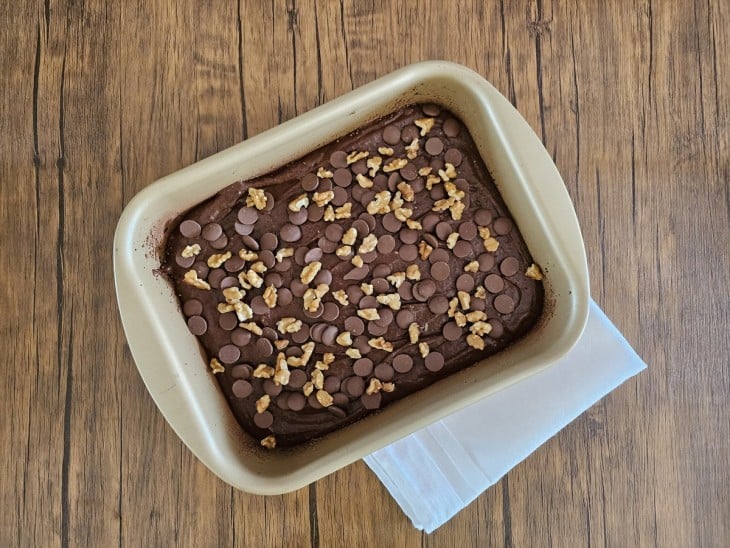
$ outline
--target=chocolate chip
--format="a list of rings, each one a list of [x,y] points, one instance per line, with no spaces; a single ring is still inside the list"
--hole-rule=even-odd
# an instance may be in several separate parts
[[[339,246],[340,245],[336,242],[331,241],[324,236],[321,236],[318,241],[318,247],[325,253],[334,253]]]
[[[486,309],[486,303],[485,299],[480,298],[476,297],[472,297],[470,303],[470,308],[473,310],[481,311],[485,311]]]
[[[258,315],[268,315],[270,311],[268,306],[261,295],[259,295],[254,297],[251,301],[250,305],[254,313]]]
[[[444,155],[444,162],[452,164],[455,168],[461,165],[463,157],[461,153],[458,149],[454,148],[448,149]]]
[[[444,365],[445,360],[443,355],[439,352],[431,352],[425,357],[424,364],[427,369],[432,372],[436,372],[442,369]]]
[[[437,137],[430,137],[426,142],[424,148],[430,155],[435,156],[441,154],[443,151],[444,146],[442,141]]]
[[[236,254],[224,262],[224,267],[227,272],[234,273],[240,271],[245,265],[245,261],[238,256]]]
[[[412,181],[418,177],[418,172],[417,168],[415,164],[408,162],[404,167],[400,169],[400,173],[403,178],[407,181]]]
[[[344,418],[347,416],[347,412],[337,405],[334,401],[334,394],[333,396],[333,405],[329,406],[327,409],[328,412],[340,418]],[[349,399],[346,400],[345,405],[349,402]]]
[[[288,387],[295,389],[299,389],[303,387],[306,382],[307,382],[308,378],[305,370],[297,368],[296,369],[292,368],[290,372],[290,375]]]
[[[474,250],[472,245],[469,241],[461,240],[455,244],[453,251],[454,255],[459,258],[464,258],[468,257],[473,254]]]
[[[348,201],[349,197],[348,192],[342,187],[339,186],[334,188],[333,193],[334,191],[334,196],[331,201],[332,205],[338,207],[344,205]]]
[[[380,319],[374,321],[374,323],[383,328],[387,329],[393,321],[394,315],[393,311],[389,308],[383,308],[379,310]]]
[[[302,324],[301,328],[297,331],[291,334],[292,341],[297,344],[303,344],[309,340],[310,334],[310,327],[306,324]]]
[[[448,263],[439,261],[432,264],[430,269],[430,273],[433,278],[438,281],[444,281],[449,278],[450,274],[450,268]]]
[[[510,314],[514,311],[515,307],[514,300],[510,296],[503,294],[497,296],[494,300],[493,304],[495,309],[502,314]]]
[[[223,233],[223,230],[220,224],[216,223],[209,223],[203,227],[202,232],[202,238],[210,242],[217,240]]]
[[[333,302],[324,303],[324,310],[322,315],[322,319],[330,322],[334,321],[338,318],[340,314],[340,310],[337,304]]]
[[[276,399],[275,403],[279,409],[286,411],[289,410],[288,402],[289,396],[288,392],[281,393]]]
[[[459,339],[462,335],[462,329],[453,321],[452,321],[445,324],[443,328],[442,333],[444,337],[447,341],[454,341]]]
[[[445,189],[443,185],[437,185],[432,188],[430,193],[430,197],[435,201],[443,199],[446,197],[446,193]]]
[[[188,327],[192,334],[199,336],[203,335],[207,330],[207,322],[202,316],[196,315],[188,318],[187,323]]]
[[[194,238],[198,237],[201,233],[201,228],[200,224],[193,220],[188,219],[181,222],[179,226],[179,230],[183,237],[188,238]]]
[[[282,390],[282,386],[277,384],[271,379],[266,379],[263,383],[264,392],[273,398],[281,394]]]
[[[249,235],[253,232],[254,226],[252,225],[247,225],[237,222],[234,223],[234,228],[236,232],[240,235]]]
[[[481,208],[483,209],[479,209],[474,213],[473,218],[477,225],[482,226],[487,226],[491,223],[492,219],[492,214],[489,210]]]
[[[485,278],[484,285],[487,290],[491,293],[495,294],[501,292],[504,288],[504,281],[502,277],[496,274],[490,274]]]
[[[351,226],[357,231],[359,237],[363,238],[370,233],[370,228],[366,221],[362,219],[358,219],[353,222]]]
[[[347,273],[343,277],[344,280],[361,280],[365,279],[368,275],[369,271],[369,268],[366,264],[361,267],[356,267],[352,269]]]
[[[308,173],[301,179],[300,184],[303,190],[310,192],[314,191],[318,187],[319,183],[319,179],[317,177],[314,173]]]
[[[435,228],[435,232],[439,239],[446,241],[449,236],[453,231],[451,226],[448,222],[442,221],[437,224]]]
[[[323,315],[324,311],[324,305],[320,302],[317,308],[314,312],[307,310],[304,311],[304,315],[309,318],[311,319],[315,319],[319,318]]]
[[[488,335],[494,339],[500,338],[504,333],[504,327],[502,323],[497,319],[489,319],[487,323],[489,323],[492,327],[492,329]]]
[[[253,417],[253,421],[259,428],[266,429],[273,425],[273,416],[270,411],[265,411],[262,413],[256,413]]]
[[[424,232],[432,232],[440,221],[440,217],[437,215],[432,213],[428,213],[421,221],[423,228]]]
[[[313,392],[310,396],[307,397],[307,404],[314,409],[320,409],[323,407],[322,406],[319,402],[316,397],[316,393]]]
[[[210,246],[215,249],[219,250],[224,248],[227,246],[228,242],[228,238],[225,234],[221,234],[221,236],[215,240],[211,242],[210,241]]]
[[[288,288],[280,288],[277,293],[277,304],[281,306],[288,306],[293,300],[293,296],[291,292]]]
[[[363,407],[369,410],[373,410],[379,408],[381,404],[382,396],[380,392],[376,392],[376,393],[368,395],[369,394],[364,394],[360,397]]]
[[[383,227],[388,231],[392,233],[396,233],[400,230],[402,226],[402,222],[396,218],[392,211],[383,216],[382,223]]]
[[[345,290],[347,295],[350,303],[357,305],[364,295],[361,289],[358,285],[350,285]]]
[[[428,233],[424,234],[423,235],[423,240],[433,248],[435,249],[439,247],[439,242],[437,238],[432,234]]]
[[[374,266],[372,272],[373,278],[386,278],[391,274],[392,270],[390,265],[386,263],[381,263]]]
[[[431,160],[430,167],[432,168],[432,172],[434,173],[438,173],[438,171],[444,168],[444,162],[439,158],[435,158]]]
[[[335,375],[331,375],[326,377],[324,383],[324,390],[331,394],[336,393],[340,388],[340,381]]]
[[[415,230],[406,228],[399,231],[399,238],[403,244],[414,244],[418,241],[419,233]]]
[[[250,225],[254,225],[257,221],[259,216],[257,210],[252,207],[243,207],[239,209],[237,216],[239,222],[243,224]]]
[[[367,377],[373,372],[374,365],[372,360],[368,358],[359,358],[354,362],[353,367],[353,372],[360,377]]]
[[[231,390],[234,396],[241,399],[247,397],[252,394],[253,390],[253,386],[249,381],[242,379],[237,379],[231,386]]]
[[[379,307],[375,296],[369,295],[361,298],[360,302],[358,304],[359,308],[362,309],[370,308],[374,308]]]
[[[456,287],[458,291],[470,292],[474,289],[476,282],[473,276],[469,274],[462,274],[457,278],[456,283]]]
[[[252,367],[247,364],[242,364],[231,367],[230,372],[231,378],[236,379],[250,379],[252,372]]]
[[[248,249],[252,251],[258,251],[260,248],[258,241],[249,235],[242,235],[241,240],[246,247]]]
[[[415,261],[418,256],[418,248],[414,245],[410,244],[408,245],[404,245],[397,251],[401,259],[407,262]]]
[[[419,179],[415,179],[410,182],[411,187],[414,192],[415,193],[419,193],[423,191],[425,187],[425,184],[423,179],[421,178],[417,178]],[[429,205],[429,207],[424,209],[427,209],[431,207],[431,205]],[[424,204],[425,206],[425,201]]]
[[[334,346],[336,343],[336,339],[339,334],[337,326],[329,325],[324,330],[322,334],[322,341],[324,345],[330,346]]]
[[[236,277],[231,276],[227,276],[220,281],[220,288],[221,290],[236,286],[238,285],[238,281]]]
[[[346,382],[345,388],[348,394],[353,397],[358,397],[363,394],[365,387],[365,382],[362,377],[355,376],[353,377],[347,377]]]
[[[331,286],[333,278],[332,274],[330,270],[320,270],[313,280],[313,285],[326,284],[324,285]]]
[[[287,404],[290,410],[297,412],[303,410],[306,404],[306,399],[303,393],[295,392],[290,394],[288,399]],[[291,385],[291,379],[290,382]]]
[[[337,169],[340,168],[345,168],[348,166],[347,159],[347,152],[345,151],[339,150],[334,152],[330,156],[329,161],[332,167]]]
[[[403,180],[399,172],[394,172],[389,175],[387,182],[388,189],[394,194],[397,190],[397,185]]]
[[[411,357],[407,354],[397,354],[393,360],[392,365],[395,371],[402,374],[410,371],[413,365],[413,361]]]
[[[374,337],[384,336],[389,327],[381,325],[376,321],[374,322],[369,322],[367,327],[368,333]]]
[[[316,222],[320,221],[323,217],[325,208],[318,206],[314,204],[311,204],[308,209],[308,222]]]
[[[346,187],[350,185],[352,181],[352,172],[348,169],[340,168],[335,170],[333,177],[334,183],[341,187]]]
[[[505,276],[512,276],[516,274],[520,269],[519,262],[517,258],[513,257],[506,257],[500,264],[500,272]]]
[[[340,244],[341,240],[344,230],[343,226],[339,224],[329,224],[325,230],[325,236],[329,241]]]
[[[367,223],[369,227],[371,232],[376,229],[377,223],[377,222],[374,216],[366,212],[363,213],[359,215],[359,219],[363,220]]]
[[[398,311],[396,318],[396,323],[398,327],[405,330],[415,319],[414,313],[406,309]]]
[[[409,125],[404,127],[401,133],[401,141],[406,144],[410,144],[413,140],[420,137],[420,130],[417,126],[413,125]]]
[[[333,184],[332,180],[328,178],[320,179],[317,189],[318,192],[326,192],[332,190],[334,185]]]
[[[262,336],[273,342],[274,341],[278,340],[279,336],[276,330],[270,327],[264,327],[262,330]]]
[[[399,143],[401,136],[401,131],[395,125],[391,125],[386,127],[383,131],[382,137],[385,142],[390,145],[395,145]]]
[[[427,116],[432,117],[438,116],[441,112],[441,108],[437,105],[432,103],[421,104],[422,112]]]
[[[375,292],[382,294],[387,293],[390,289],[390,283],[386,279],[382,278],[374,278],[371,283]],[[377,265],[380,266],[382,265]]]
[[[445,120],[443,124],[442,128],[445,134],[449,137],[455,137],[459,135],[460,129],[460,124],[457,120],[453,118],[448,118],[450,119]]]
[[[369,338],[364,335],[360,335],[354,339],[353,344],[354,347],[359,350],[362,356],[369,354],[372,349],[369,344]]]
[[[413,289],[414,293],[414,297],[423,302],[427,301],[430,297],[434,295],[436,291],[436,285],[434,281],[430,279],[426,279],[420,281],[416,283]],[[418,294],[424,298],[422,299],[418,299]]]
[[[183,311],[186,316],[192,316],[201,314],[203,310],[203,305],[199,300],[195,299],[190,299],[184,302]]]
[[[431,297],[428,301],[428,306],[430,311],[435,314],[444,314],[448,311],[449,307],[449,302],[448,298],[444,295],[439,294]]]
[[[232,344],[228,344],[221,347],[218,353],[218,357],[223,364],[232,364],[236,362],[240,357],[241,353],[239,347]]]
[[[486,272],[490,270],[494,265],[495,259],[493,254],[487,253],[481,253],[477,258],[479,265],[479,270],[482,272]]]
[[[385,363],[381,363],[375,367],[374,372],[375,376],[380,380],[386,382],[391,381],[394,377],[394,371],[393,367],[389,364]]]
[[[288,242],[295,242],[300,239],[302,234],[301,230],[298,226],[291,224],[284,224],[280,231],[280,236],[283,241]]]
[[[219,325],[223,330],[230,331],[234,329],[238,326],[238,321],[236,315],[232,312],[220,314],[218,321]]]
[[[262,356],[267,357],[271,356],[273,353],[273,347],[272,342],[265,338],[259,338],[256,342],[255,346],[257,350]]]
[[[186,257],[182,257],[182,255],[178,254],[175,257],[176,263],[183,268],[189,268],[195,262],[196,258],[195,256]]]
[[[252,336],[251,332],[247,330],[240,328],[236,328],[231,334],[231,339],[232,343],[240,347],[246,346],[250,343]]]
[[[375,261],[378,257],[378,252],[376,251],[371,251],[373,252],[364,253],[360,253],[360,257],[361,257],[364,263],[369,264]]]
[[[378,240],[377,245],[377,249],[380,253],[385,254],[391,253],[395,248],[396,242],[394,237],[389,234],[381,236]]]
[[[298,212],[294,212],[288,211],[289,222],[294,225],[299,226],[303,224],[308,221],[309,214],[307,209],[301,208]]]
[[[498,235],[506,235],[512,230],[513,224],[509,218],[505,217],[500,217],[494,221],[494,232]]]
[[[207,278],[208,274],[210,270],[206,263],[202,261],[198,261],[193,264],[193,269],[196,271],[198,278],[204,279]]]
[[[361,335],[365,330],[365,326],[363,321],[359,317],[351,316],[346,318],[344,323],[345,329],[353,335]]]

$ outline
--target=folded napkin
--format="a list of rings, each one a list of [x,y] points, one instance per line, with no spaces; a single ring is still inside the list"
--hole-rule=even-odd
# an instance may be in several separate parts
[[[366,457],[365,462],[372,469],[416,527],[430,533],[442,525],[546,441],[601,398],[646,366],[598,306],[591,300],[589,317],[585,331],[574,348],[563,358],[546,370],[486,398]]]

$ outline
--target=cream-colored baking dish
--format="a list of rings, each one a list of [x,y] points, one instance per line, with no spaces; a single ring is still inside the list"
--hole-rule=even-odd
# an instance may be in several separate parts
[[[587,320],[589,292],[586,258],[577,218],[559,173],[536,135],[509,102],[478,74],[453,62],[430,61],[407,66],[283,124],[151,184],[132,199],[119,220],[114,243],[114,268],[118,302],[127,339],[141,376],[164,417],[192,452],[222,480],[245,491],[261,494],[278,494],[297,489],[508,385],[545,368],[568,351],[578,339]],[[415,102],[437,102],[460,116],[469,129],[536,261],[545,270],[546,309],[537,329],[512,347],[395,403],[376,414],[304,446],[273,452],[261,448],[236,422],[202,356],[196,339],[188,330],[169,282],[155,272],[160,264],[158,253],[168,223],[181,213],[234,181],[253,178],[283,165],[403,105]]]

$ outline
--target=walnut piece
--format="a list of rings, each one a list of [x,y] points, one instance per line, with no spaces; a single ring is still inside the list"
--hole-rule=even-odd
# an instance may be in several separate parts
[[[393,346],[391,342],[385,341],[383,337],[378,337],[369,340],[368,343],[372,348],[383,350],[387,352],[393,352]]]
[[[375,197],[368,203],[366,208],[368,213],[372,215],[379,214],[385,214],[390,212],[390,201],[392,196],[390,191],[385,190],[375,194]]]
[[[181,256],[185,258],[189,258],[195,256],[199,254],[201,250],[200,244],[193,244],[185,247],[181,252]]]
[[[346,245],[352,245],[355,243],[357,236],[357,228],[351,227],[346,231],[345,231],[341,239],[341,242]]]
[[[384,382],[383,381],[381,390],[384,392],[388,392],[389,393],[394,391],[395,389],[395,384],[392,382]]]
[[[541,268],[537,265],[533,263],[530,267],[528,267],[525,273],[526,276],[535,280],[540,281],[543,279],[543,274]]]
[[[415,197],[415,193],[411,185],[405,181],[401,181],[397,186],[398,191],[400,191],[403,198],[406,202],[412,202]]]
[[[290,211],[295,212],[299,212],[303,208],[308,207],[309,203],[309,199],[306,193],[304,193],[293,200],[289,203],[288,207]]]
[[[314,389],[313,383],[311,381],[307,381],[303,386],[302,389],[302,393],[306,396],[310,396]]]
[[[372,188],[373,184],[373,181],[364,175],[362,174],[357,174],[356,176],[356,180],[357,182],[362,188],[367,189]]]
[[[279,352],[277,356],[274,377],[274,381],[280,385],[288,385],[290,377],[290,372],[287,365],[286,356],[283,352]]]
[[[332,171],[327,170],[323,167],[319,167],[316,174],[318,178],[322,179],[325,178],[331,178],[334,176],[333,175]]]
[[[317,401],[325,408],[331,406],[333,403],[333,397],[326,391],[322,389],[317,391],[316,396]]]
[[[382,155],[387,156],[392,156],[394,152],[394,150],[390,147],[385,147],[383,146],[378,148],[378,152]]]
[[[340,289],[332,293],[332,295],[341,305],[346,306],[349,304],[349,299],[345,290]]]
[[[365,309],[361,309],[357,311],[357,315],[361,318],[370,321],[379,320],[380,316],[376,308],[367,308]]]
[[[362,267],[364,265],[364,261],[360,255],[355,255],[351,260],[351,264],[358,268]]]
[[[372,295],[374,291],[373,285],[365,282],[361,283],[360,287],[364,294],[368,296]]]
[[[334,197],[334,192],[330,190],[329,191],[317,192],[313,193],[312,199],[317,206],[323,207],[327,205]]]
[[[403,158],[395,158],[386,163],[383,168],[383,172],[387,173],[399,170],[406,166],[408,164],[408,160]]]
[[[488,318],[485,312],[480,310],[474,310],[466,314],[466,318],[468,322],[472,323],[485,320]]]
[[[418,345],[419,351],[422,357],[422,358],[426,358],[430,352],[430,348],[427,342],[420,342]]]
[[[368,253],[375,250],[378,241],[378,237],[374,234],[370,234],[364,238],[358,250],[358,254],[363,254]]]
[[[416,264],[410,264],[406,269],[406,276],[409,280],[416,281],[421,280],[421,274],[419,266]]]
[[[193,268],[185,273],[183,280],[187,284],[199,289],[206,290],[210,290],[210,286],[207,281],[198,278],[197,273]]]
[[[370,395],[374,394],[378,392],[382,389],[382,383],[378,378],[372,377],[366,390],[366,394]]]
[[[282,262],[284,258],[292,257],[294,254],[294,248],[289,247],[291,248],[282,248],[278,250],[275,256],[275,259],[277,263],[281,263]]]
[[[427,260],[430,255],[433,251],[433,247],[424,241],[420,241],[418,247],[419,255],[422,260]]]
[[[321,370],[315,368],[311,374],[311,380],[314,387],[318,389],[322,389],[324,381],[324,376]]]
[[[477,335],[482,336],[489,334],[492,330],[492,325],[486,322],[482,321],[476,321],[470,328],[470,332]]]
[[[460,305],[463,310],[468,310],[470,306],[470,300],[471,298],[468,292],[462,291],[458,291],[457,296]]]
[[[470,273],[474,273],[478,272],[479,268],[479,262],[475,260],[468,263],[464,266],[464,272]]]
[[[373,157],[368,159],[366,165],[369,170],[368,174],[369,172],[370,177],[374,177],[376,175],[382,164],[382,158],[378,156]]]
[[[222,293],[225,299],[228,304],[233,304],[240,301],[246,293],[237,287],[228,287],[230,288],[223,289]]]
[[[411,143],[405,146],[406,155],[408,159],[413,160],[418,156],[419,148],[419,138],[414,138]]]
[[[360,351],[356,348],[348,348],[345,352],[345,354],[349,357],[353,359],[358,359],[362,357]]]
[[[268,308],[272,309],[276,307],[278,296],[277,288],[273,285],[268,285],[264,291],[263,295],[263,299]]]
[[[414,122],[416,126],[421,129],[420,133],[421,137],[427,135],[433,127],[435,122],[434,118],[422,118],[424,119],[419,119]]]
[[[348,202],[334,210],[334,216],[336,220],[350,218],[352,215],[352,202]]]
[[[391,309],[396,311],[401,309],[401,301],[399,293],[391,293],[393,294],[378,295],[376,298],[377,302],[384,305],[389,306]]]
[[[478,335],[472,333],[467,335],[466,340],[468,345],[473,348],[480,350],[484,350],[485,346],[484,340]]]
[[[246,205],[249,207],[255,207],[258,211],[262,210],[266,207],[267,203],[267,197],[264,190],[256,188],[248,188],[248,196],[246,200]]]
[[[336,255],[337,256],[341,258],[345,258],[352,254],[352,246],[348,245],[343,245],[336,249],[335,253]]]
[[[302,325],[302,321],[293,317],[283,317],[276,323],[278,331],[282,334],[293,333],[297,332],[301,329]]]
[[[486,290],[483,286],[478,286],[475,291],[474,293],[474,297],[477,298],[485,299],[487,295]]]
[[[327,205],[324,212],[323,217],[324,221],[329,222],[333,222],[335,219],[335,213],[333,208],[331,205]]]
[[[448,249],[453,249],[457,242],[459,237],[459,233],[457,232],[453,232],[447,237],[446,244]]]
[[[275,436],[272,434],[260,440],[260,445],[267,449],[274,449],[276,446],[276,440]]]
[[[269,407],[271,399],[268,394],[265,394],[256,401],[255,406],[258,413],[263,413]]]
[[[241,259],[245,261],[254,261],[258,259],[258,255],[254,252],[245,249],[241,249],[238,254]],[[293,251],[292,249],[292,253],[293,255]]]
[[[252,374],[254,378],[270,378],[274,376],[275,370],[270,366],[264,363],[260,363],[254,370]]]
[[[406,278],[406,272],[396,272],[386,277],[387,281],[389,281],[395,288],[400,288],[402,284]]]
[[[353,341],[352,340],[351,335],[349,331],[344,331],[337,336],[336,339],[337,344],[347,347],[351,346]]]
[[[413,230],[421,230],[424,228],[423,227],[420,221],[408,218],[406,222],[407,227]]]
[[[420,326],[415,322],[409,323],[408,331],[411,345],[418,342],[420,333]]]
[[[319,261],[313,261],[305,266],[302,270],[300,275],[300,279],[303,284],[307,284],[311,283],[319,272],[323,264]]]
[[[225,369],[217,358],[212,358],[209,365],[211,369],[213,374],[217,374],[225,371]]]
[[[258,336],[262,336],[263,332],[262,328],[254,322],[243,322],[239,323],[240,327],[252,332]]]
[[[347,155],[346,159],[348,166],[356,162],[369,156],[369,152],[365,151],[353,151]]]

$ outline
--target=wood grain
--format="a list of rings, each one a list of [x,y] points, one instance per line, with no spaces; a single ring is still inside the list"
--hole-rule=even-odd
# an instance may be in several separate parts
[[[222,546],[536,546],[727,546],[730,538],[727,486],[730,481],[730,336],[730,149],[730,67],[728,62],[730,6],[720,0],[673,2],[633,1],[419,2],[281,0],[228,2],[119,2],[48,0],[0,4],[0,284],[0,338],[7,356],[0,391],[0,546]],[[651,366],[587,411],[432,536],[415,530],[364,463],[357,463],[293,494],[267,498],[238,493],[217,479],[189,453],[157,412],[135,369],[116,312],[111,255],[114,226],[125,204],[151,181],[293,117],[410,62],[436,58],[459,61],[484,75],[515,104],[543,141],[563,175],[581,222],[589,258],[593,296]]]

